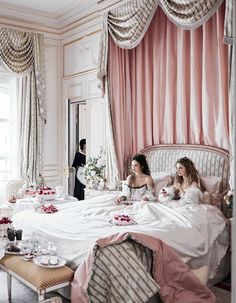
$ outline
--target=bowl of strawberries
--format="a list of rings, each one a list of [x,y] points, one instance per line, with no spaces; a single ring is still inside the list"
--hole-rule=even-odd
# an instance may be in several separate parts
[[[52,204],[44,204],[34,210],[38,213],[49,214],[57,212],[58,210],[56,206]]]

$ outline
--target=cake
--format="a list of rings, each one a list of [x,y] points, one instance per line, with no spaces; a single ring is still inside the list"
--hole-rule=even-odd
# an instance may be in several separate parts
[[[49,260],[49,263],[52,265],[57,265],[59,260],[57,256],[51,256]]]
[[[44,201],[54,200],[56,195],[55,191],[50,187],[41,187],[37,189],[37,191],[36,195],[38,198],[38,200],[46,200]]]
[[[119,214],[115,214],[113,220],[113,222],[117,225],[130,225],[135,224],[135,222],[132,217],[128,216],[130,215]]]
[[[26,195],[30,195],[34,196],[36,194],[36,190],[34,185],[31,185],[25,189],[25,193]]]
[[[6,247],[6,251],[8,252],[15,253],[19,253],[20,252],[20,248],[17,246],[13,244],[10,244],[10,245]]]
[[[44,265],[48,265],[49,263],[49,261],[50,257],[46,255],[44,256],[42,256],[40,262],[40,263]]]
[[[30,196],[35,196],[36,192],[36,184],[30,183],[26,181],[18,191],[19,194],[25,196],[23,195]]]

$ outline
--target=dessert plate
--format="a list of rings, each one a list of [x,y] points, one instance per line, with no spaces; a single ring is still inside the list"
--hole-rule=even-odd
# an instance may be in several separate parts
[[[130,222],[124,221],[120,221],[112,219],[108,221],[110,222],[108,223],[118,226],[126,226],[131,225],[135,225],[138,223],[135,221],[128,221]]]
[[[66,260],[60,257],[47,254],[41,254],[43,255],[39,255],[34,258],[33,261],[36,265],[47,268],[58,268],[64,266],[66,264]],[[57,258],[57,262],[56,264],[52,264],[51,265],[50,260],[55,260],[56,257]],[[48,260],[48,264],[45,264],[45,260]]]
[[[35,208],[35,212],[41,214],[50,214],[55,213],[59,210],[54,206],[52,204],[52,208],[51,206],[45,207],[45,209],[42,208],[42,206]]]

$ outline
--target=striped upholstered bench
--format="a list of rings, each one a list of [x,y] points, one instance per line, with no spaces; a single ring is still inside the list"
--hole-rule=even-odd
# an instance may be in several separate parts
[[[9,303],[11,300],[11,283],[12,277],[17,279],[29,287],[37,293],[39,302],[43,301],[45,293],[56,290],[69,285],[73,279],[74,273],[69,267],[65,266],[58,268],[51,269],[38,266],[31,261],[27,262],[23,260],[21,256],[8,255],[1,259],[0,260],[0,267],[6,271],[8,279],[7,278],[8,291]]]

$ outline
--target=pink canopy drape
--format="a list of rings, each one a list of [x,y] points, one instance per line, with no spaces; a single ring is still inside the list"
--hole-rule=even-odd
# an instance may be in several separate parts
[[[136,48],[130,50],[120,49],[109,37],[109,59],[108,64],[109,88],[112,123],[117,156],[121,176],[125,177],[124,172],[124,163],[128,156],[136,153],[143,148],[150,145],[161,143],[184,143],[213,145],[229,150],[228,84],[228,47],[223,42],[224,12],[224,5],[221,5],[217,12],[202,26],[194,30],[187,31],[177,27],[167,19],[161,8],[158,8],[142,41]]]

